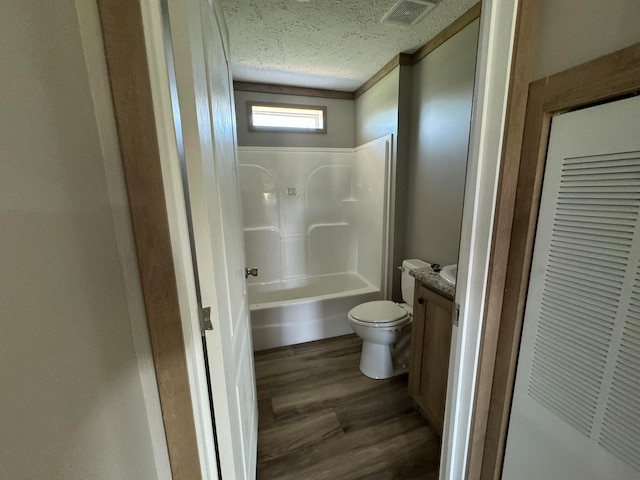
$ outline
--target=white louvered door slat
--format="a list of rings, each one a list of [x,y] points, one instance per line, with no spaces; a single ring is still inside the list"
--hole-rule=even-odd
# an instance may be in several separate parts
[[[610,391],[605,409],[599,444],[612,453],[618,456],[634,467],[640,472],[640,409],[638,403],[640,396],[640,265],[638,265],[627,311],[616,362],[612,377]]]
[[[636,97],[554,117],[552,125],[516,381],[503,474],[505,480],[561,479],[565,480],[640,479],[640,134],[640,98]]]

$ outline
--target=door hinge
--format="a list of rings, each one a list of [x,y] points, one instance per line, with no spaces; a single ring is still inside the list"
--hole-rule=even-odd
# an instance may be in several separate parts
[[[459,326],[460,306],[457,302],[454,305],[454,311],[452,317],[452,321],[454,326],[458,327]]]
[[[211,319],[211,307],[204,307],[200,309],[200,319],[201,331],[203,332],[206,330],[213,330]]]

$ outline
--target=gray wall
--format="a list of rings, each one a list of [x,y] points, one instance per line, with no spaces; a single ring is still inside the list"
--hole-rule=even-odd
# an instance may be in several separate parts
[[[286,95],[241,91],[234,91],[237,121],[238,141],[239,146],[321,147],[328,148],[351,148],[355,146],[354,137],[354,100],[346,100]],[[290,133],[249,131],[247,101],[258,101],[307,105],[318,105],[327,107],[327,134],[305,133]]]
[[[355,146],[364,144],[388,134],[396,134],[398,129],[398,108],[400,69],[396,68],[358,98],[355,102]]]
[[[142,385],[135,352],[130,315],[99,136],[82,45],[78,17],[73,0],[7,0],[0,3],[0,170],[0,306],[2,329],[0,341],[0,479],[129,479],[133,480],[158,478]]]
[[[407,232],[407,224],[408,202],[407,187],[412,181],[409,175],[409,168],[412,139],[410,133],[413,123],[412,115],[413,101],[413,85],[414,79],[413,66],[403,65],[399,66],[400,71],[399,82],[398,113],[397,160],[396,169],[395,224],[393,256],[393,267],[400,266],[404,258],[422,258],[408,256],[405,249],[405,244]],[[401,273],[397,268],[393,268],[393,300],[402,301],[401,280]]]
[[[479,21],[475,21],[414,66],[399,66],[356,100],[356,145],[362,144],[389,133],[395,134],[395,179],[393,242],[393,265],[399,265],[404,258],[417,258],[443,264],[457,263],[460,234],[476,57]],[[397,301],[400,297],[400,273],[394,269],[392,296]]]
[[[407,256],[445,265],[457,262],[461,225],[475,69],[479,20],[475,20],[413,67],[411,122],[409,132],[408,182],[406,186],[407,204],[406,227],[404,248]]]
[[[394,300],[399,300],[401,296],[400,272],[393,267],[400,265],[403,258],[403,241],[405,226],[406,197],[402,194],[403,186],[406,182],[406,168],[405,153],[407,144],[399,135],[399,118],[401,110],[401,87],[410,86],[410,68],[402,66],[396,68],[356,99],[355,104],[355,123],[356,130],[355,137],[357,146],[364,144],[388,134],[394,134],[392,174],[396,181],[392,184],[391,201],[391,209],[393,213],[390,226],[391,234],[391,263],[390,267],[391,281],[391,295]]]
[[[534,61],[534,79],[553,74],[628,46],[640,41],[640,2],[636,0],[616,0],[612,1],[588,0],[542,0]]]

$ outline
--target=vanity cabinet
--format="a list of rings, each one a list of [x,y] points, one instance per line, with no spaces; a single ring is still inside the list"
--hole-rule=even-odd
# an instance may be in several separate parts
[[[453,299],[446,296],[416,281],[413,314],[411,357],[409,377],[409,393],[417,405],[420,412],[427,420],[437,433],[442,437],[446,396],[449,358],[452,330]]]

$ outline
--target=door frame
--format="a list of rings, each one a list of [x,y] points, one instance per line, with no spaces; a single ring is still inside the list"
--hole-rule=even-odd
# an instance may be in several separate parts
[[[216,451],[197,301],[179,159],[174,127],[164,47],[165,37],[164,20],[160,1],[97,0],[119,142],[135,240],[150,339],[172,476],[174,480],[218,479]]]
[[[216,478],[216,456],[197,311],[184,200],[180,183],[169,90],[166,80],[160,0],[97,0],[100,16],[120,146],[129,200],[150,337],[173,479]],[[470,149],[471,181],[466,191],[464,231],[473,233],[461,247],[459,282],[464,283],[457,296],[462,305],[461,320],[464,328],[451,351],[457,381],[451,383],[448,405],[456,405],[456,409],[448,409],[442,455],[448,459],[443,479],[462,479],[471,423],[480,329],[485,308],[484,286],[488,273],[491,227],[483,227],[479,235],[475,230],[478,225],[492,225],[502,138],[502,125],[509,122],[518,112],[504,114],[507,98],[512,101],[513,82],[522,82],[525,63],[518,63],[518,53],[526,50],[519,31],[527,25],[522,15],[536,0],[484,0],[482,8],[476,91],[476,106]],[[466,355],[464,345],[468,345],[474,354]]]
[[[489,292],[501,291],[502,295],[489,296],[487,300],[487,321],[483,335],[482,357],[478,378],[485,395],[476,397],[476,407],[473,428],[475,438],[482,438],[482,442],[475,445],[475,454],[470,455],[469,479],[497,480],[501,478],[516,370],[528,285],[552,116],[640,94],[640,42],[628,47],[559,73],[529,83],[520,156],[508,172],[503,171],[501,190],[507,197],[512,196],[513,205],[498,203],[496,215],[507,215],[510,219],[510,226],[494,233],[491,259],[496,259],[495,270],[506,262],[502,270],[504,276],[502,281],[493,275],[487,285]],[[514,186],[516,190],[504,191]]]

